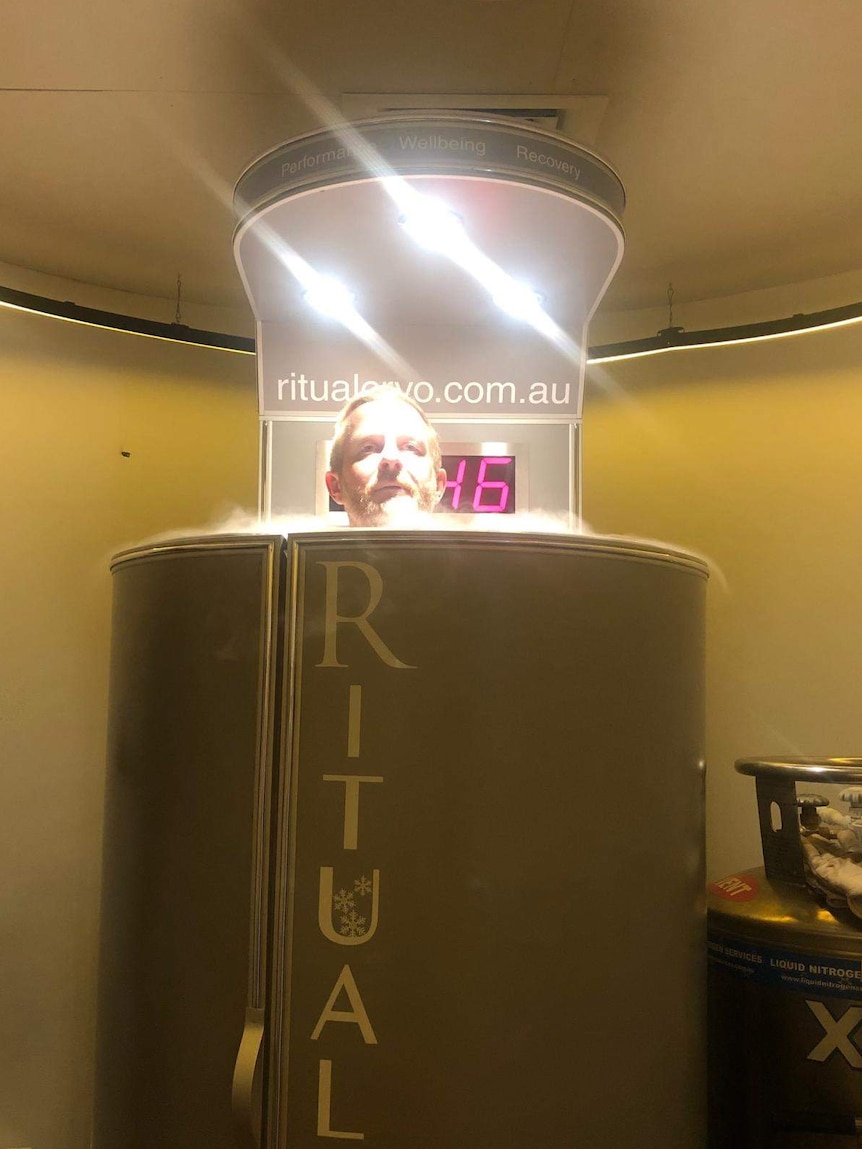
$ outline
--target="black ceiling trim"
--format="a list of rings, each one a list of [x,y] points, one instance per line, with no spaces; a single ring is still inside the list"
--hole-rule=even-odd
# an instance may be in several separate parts
[[[807,314],[801,313],[786,318],[736,326],[688,331],[681,327],[669,327],[650,337],[589,347],[588,362],[594,362],[685,348],[755,340],[808,331],[862,318],[862,301],[856,303]],[[6,287],[0,286],[0,302],[27,311],[113,330],[247,354],[255,354],[255,339],[193,328],[178,323],[164,323],[82,306],[69,301],[61,301]]]
[[[590,363],[609,359],[634,356],[661,351],[769,338],[812,330],[862,318],[862,301],[852,304],[807,314],[799,313],[787,318],[727,327],[689,331],[677,326],[665,328],[652,337],[590,347],[588,353]]]
[[[251,338],[203,330],[176,323],[165,323],[82,306],[69,301],[60,301],[6,287],[0,287],[0,302],[28,311],[103,328],[224,350],[255,354],[255,341]]]

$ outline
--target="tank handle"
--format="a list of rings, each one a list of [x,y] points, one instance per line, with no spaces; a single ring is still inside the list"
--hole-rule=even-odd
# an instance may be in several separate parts
[[[800,781],[845,784],[862,784],[862,758],[836,757],[826,758],[786,757],[782,758],[741,758],[735,761],[735,769],[742,774],[761,777],[787,778]]]
[[[846,784],[862,783],[862,758],[792,758],[770,759],[743,758],[736,761],[735,768],[739,773],[755,777],[759,821],[765,870],[768,878],[802,886],[806,885],[798,818],[797,781]],[[775,823],[773,806],[779,810],[778,827]]]

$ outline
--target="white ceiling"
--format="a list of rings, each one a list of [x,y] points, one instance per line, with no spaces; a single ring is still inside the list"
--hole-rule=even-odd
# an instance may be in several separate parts
[[[608,312],[664,306],[667,283],[673,281],[677,311],[689,303],[862,271],[862,77],[862,6],[855,0],[722,0],[388,0],[2,0],[0,7],[0,264],[163,300],[173,300],[178,272],[187,302],[248,312],[231,253],[233,185],[252,158],[292,136],[320,125],[347,93],[464,93],[483,106],[499,95],[551,93],[608,97],[593,142],[620,172],[628,193],[626,255],[603,308]]]

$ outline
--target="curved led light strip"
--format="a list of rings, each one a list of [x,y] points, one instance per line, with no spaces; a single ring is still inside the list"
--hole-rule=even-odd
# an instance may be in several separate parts
[[[667,328],[648,338],[596,346],[589,349],[588,363],[603,363],[687,349],[733,345],[786,337],[843,326],[862,321],[862,301],[849,305],[781,319],[729,327],[688,331],[678,327]],[[159,322],[82,306],[0,286],[0,306],[105,329],[243,354],[255,354],[255,342],[252,338],[191,328],[181,324]]]
[[[862,301],[844,306],[806,314],[800,313],[787,318],[721,328],[705,329],[690,332],[680,327],[669,327],[648,338],[590,347],[588,362],[608,362],[690,348],[714,347],[770,340],[848,325],[862,320]]]
[[[70,301],[61,301],[5,287],[0,286],[0,305],[13,309],[42,315],[89,326],[147,337],[208,347],[245,354],[255,354],[255,341],[251,338],[191,328],[181,324],[159,322],[78,305]]]

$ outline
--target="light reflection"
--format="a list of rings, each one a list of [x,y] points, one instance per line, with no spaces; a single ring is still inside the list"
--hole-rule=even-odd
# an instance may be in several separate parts
[[[522,282],[510,279],[502,288],[497,290],[493,296],[494,303],[502,310],[514,318],[529,321],[540,320],[544,300],[542,295],[527,284]]]
[[[436,234],[438,251],[468,274],[489,293],[496,304],[509,313],[524,321],[556,347],[559,352],[574,365],[581,366],[584,349],[561,328],[543,308],[541,295],[532,288],[515,279],[479,248],[460,224],[460,217],[450,208],[416,190],[401,177],[394,173],[380,180],[381,186],[399,210],[399,219],[434,221],[425,227],[418,225],[422,236]],[[451,222],[453,218],[459,222],[457,227]],[[450,222],[443,222],[447,216]]]
[[[308,304],[319,312],[331,318],[346,322],[349,314],[355,310],[355,294],[336,278],[332,276],[317,275],[315,279],[303,290],[303,297]]]
[[[345,303],[337,317],[339,321],[394,372],[398,372],[405,378],[416,378],[417,374],[413,366],[405,359],[363,318],[352,304]],[[270,251],[292,275],[304,293],[316,291],[321,280],[325,278],[263,220],[257,220],[255,236],[267,245]]]
[[[412,203],[408,210],[399,216],[398,221],[408,235],[420,246],[427,250],[441,254],[448,254],[453,251],[466,240],[463,222],[459,215],[440,201],[425,196]]]
[[[282,79],[317,117],[320,123],[337,137],[342,146],[352,152],[369,176],[377,180],[398,209],[398,218],[407,217],[424,210],[427,197],[420,193],[395,171],[351,124],[345,121],[339,111],[308,79],[293,62],[283,58],[276,61],[272,47],[267,44],[265,51],[277,68]],[[462,243],[457,238],[457,229],[450,225],[444,241],[445,255],[480,283],[493,297],[499,294],[505,296],[514,280],[472,242],[465,232]],[[580,367],[584,358],[584,349],[540,307],[534,307],[524,319],[574,365]],[[373,332],[371,326],[363,321],[366,333]],[[243,204],[243,211],[249,211],[249,205]]]

